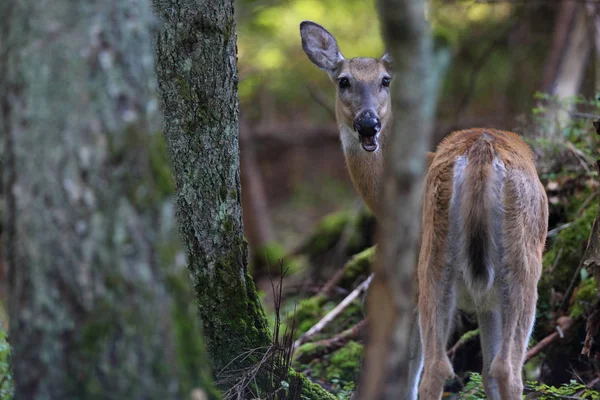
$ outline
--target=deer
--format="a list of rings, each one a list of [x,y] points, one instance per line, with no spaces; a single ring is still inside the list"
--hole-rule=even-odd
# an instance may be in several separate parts
[[[447,353],[447,346],[456,309],[476,314],[479,325],[483,364],[482,373],[484,389],[490,400],[520,400],[523,392],[522,369],[529,339],[534,326],[537,298],[537,286],[542,270],[542,258],[548,227],[548,199],[537,173],[531,148],[515,133],[492,129],[473,128],[450,133],[437,147],[436,152],[427,154],[427,167],[423,187],[421,241],[416,273],[417,303],[409,353],[407,400],[437,400],[441,398],[445,381],[455,375]],[[386,52],[381,58],[344,58],[333,35],[320,25],[310,21],[299,24],[303,50],[315,65],[326,72],[336,87],[336,119],[345,160],[354,187],[378,219],[384,218],[378,202],[386,143],[392,131],[391,83],[394,77],[392,57]]]

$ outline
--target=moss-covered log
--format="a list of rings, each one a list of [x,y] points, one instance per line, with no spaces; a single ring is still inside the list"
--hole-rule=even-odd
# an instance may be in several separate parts
[[[147,146],[159,132],[151,29],[154,24],[150,5],[144,0],[132,2],[52,1],[20,0],[0,3],[2,53],[0,57],[1,115],[0,136],[6,139],[2,170],[6,199],[4,219],[6,259],[9,265],[10,297],[10,335],[16,399],[188,399],[192,390],[200,387],[207,397],[216,399],[197,324],[189,324],[191,302],[189,282],[178,278],[179,272],[167,270],[173,263],[161,263],[158,225],[172,216],[161,217],[162,199],[151,195],[157,190]]]

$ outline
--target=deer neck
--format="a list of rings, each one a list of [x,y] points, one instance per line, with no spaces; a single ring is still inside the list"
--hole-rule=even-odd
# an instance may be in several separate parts
[[[385,145],[385,137],[388,129],[385,125],[379,135],[379,148],[373,152],[367,152],[361,146],[358,137],[358,133],[344,124],[340,124],[340,136],[347,167],[354,186],[366,204],[377,217],[379,209],[380,182],[383,174],[383,152]]]

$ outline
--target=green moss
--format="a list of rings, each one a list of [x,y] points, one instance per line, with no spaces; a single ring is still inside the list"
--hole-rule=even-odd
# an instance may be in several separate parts
[[[552,246],[546,253],[543,258],[543,272],[542,277],[538,286],[539,295],[538,310],[539,317],[544,317],[552,319],[552,315],[546,315],[545,313],[551,310],[550,298],[553,288],[555,292],[564,293],[568,287],[579,264],[590,232],[591,227],[597,213],[597,204],[587,208],[580,217],[575,218],[569,227],[559,232]]]
[[[195,305],[187,271],[183,270],[178,274],[170,274],[167,278],[167,288],[173,299],[173,318],[175,334],[176,352],[182,370],[179,375],[184,391],[189,392],[200,385],[210,400],[221,398],[220,393],[214,385],[209,361],[205,353],[203,339]]]
[[[160,199],[173,195],[175,189],[175,185],[173,177],[165,137],[161,134],[153,134],[149,149],[149,156],[151,173],[155,183],[155,195],[158,195]]]
[[[360,369],[363,350],[363,345],[351,340],[343,347],[331,354],[329,354],[318,360],[314,360],[306,367],[311,371],[312,375],[316,380],[326,382],[333,385],[338,390],[343,389],[347,384],[355,382],[358,377]]]
[[[598,297],[597,283],[595,278],[591,277],[586,279],[578,286],[573,295],[572,304],[570,310],[570,316],[573,318],[583,316],[585,312],[591,305],[595,303]]]
[[[358,281],[359,278],[368,276],[371,271],[371,267],[374,260],[376,246],[372,246],[353,256],[344,266],[344,274],[338,285],[344,288],[349,288]]]
[[[3,328],[0,327],[0,382],[2,382],[0,389],[0,400],[9,400],[13,398],[13,392],[14,388],[11,367],[11,351],[10,346],[7,340],[7,335]]]
[[[374,228],[375,218],[367,209],[360,212],[342,211],[328,215],[322,219],[303,247],[302,251],[313,257],[322,254],[335,247],[343,237],[346,241],[344,251],[346,255],[356,254],[368,246],[372,244],[373,239],[372,235]]]
[[[280,262],[283,262],[283,272],[286,272],[286,276],[292,275],[303,270],[306,264],[301,257],[287,257],[287,253],[283,246],[277,242],[269,242],[254,251],[252,263],[251,265],[253,273],[269,272],[269,274],[277,276],[281,272],[280,267]]]
[[[298,337],[307,331],[320,320],[324,314],[323,305],[327,302],[327,298],[321,295],[317,295],[307,299],[301,300],[296,309],[295,318],[297,322],[296,327],[296,334]],[[287,325],[291,325],[289,321]]]
[[[289,377],[289,382],[290,392],[289,398],[293,399],[310,400],[336,400],[336,397],[329,393],[319,385],[310,381],[308,378],[290,368]]]

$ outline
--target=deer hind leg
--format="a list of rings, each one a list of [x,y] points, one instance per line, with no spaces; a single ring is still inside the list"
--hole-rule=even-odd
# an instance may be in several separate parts
[[[523,307],[518,318],[517,328],[514,340],[514,345],[512,353],[512,367],[514,374],[514,385],[519,388],[519,396],[523,389],[522,376],[522,369],[527,349],[528,344],[533,328],[535,319],[537,298],[537,279],[532,279],[524,285],[524,291],[522,301]],[[536,265],[529,267],[531,271],[541,270],[542,266],[542,260],[535,261]]]
[[[419,400],[439,400],[442,396],[445,380],[454,377],[452,365],[446,353],[446,347],[452,324],[455,305],[455,278],[449,274],[454,268],[445,267],[441,279],[424,276],[426,284],[420,285],[419,308],[420,317],[419,317],[424,358],[423,376],[419,388]]]
[[[503,278],[501,293],[501,310],[502,318],[500,347],[490,366],[490,377],[497,382],[501,400],[521,400],[523,388],[521,373],[522,362],[533,315],[535,314],[535,302],[533,306],[533,314],[530,319],[531,306],[526,300],[531,290],[535,291],[535,287],[528,287],[512,277],[509,279]],[[527,267],[519,265],[518,269]],[[507,269],[507,274],[510,274],[510,269]],[[514,361],[518,359],[518,364]]]
[[[497,380],[490,375],[490,368],[493,361],[499,350],[501,342],[501,314],[500,310],[477,311],[478,323],[479,327],[483,360],[482,375],[485,392],[489,400],[501,400],[498,384]]]

